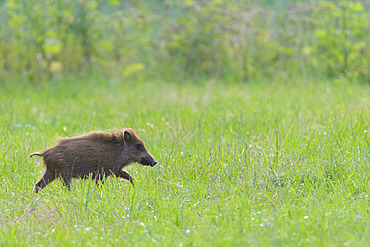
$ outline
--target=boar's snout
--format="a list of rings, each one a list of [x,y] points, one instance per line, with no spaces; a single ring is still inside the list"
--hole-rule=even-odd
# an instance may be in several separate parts
[[[148,158],[142,157],[140,161],[140,163],[144,165],[153,167],[153,166],[157,164],[157,160],[156,162],[153,158]]]
[[[151,168],[152,167],[158,163],[159,162],[155,161],[151,164]]]

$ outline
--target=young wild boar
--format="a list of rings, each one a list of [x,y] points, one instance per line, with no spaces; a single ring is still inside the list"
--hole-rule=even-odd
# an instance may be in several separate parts
[[[145,147],[144,143],[140,140],[132,129],[124,129],[119,132],[105,132],[99,131],[91,132],[81,136],[60,139],[59,143],[52,147],[32,154],[28,157],[30,158],[35,155],[43,157],[46,170],[42,178],[35,184],[35,192],[37,192],[55,179],[59,177],[63,180],[65,186],[70,190],[70,183],[72,178],[87,178],[91,176],[96,179],[96,183],[103,182],[104,178],[114,175],[129,180],[133,185],[133,177],[128,173],[121,169],[132,163],[137,162],[143,165],[152,167],[157,163]]]

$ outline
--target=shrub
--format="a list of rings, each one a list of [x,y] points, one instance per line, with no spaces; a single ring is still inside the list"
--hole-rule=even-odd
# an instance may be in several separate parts
[[[327,76],[343,76],[349,79],[369,80],[368,70],[370,58],[369,46],[370,32],[369,15],[364,2],[346,0],[317,2],[313,0],[304,4],[295,4],[283,10],[289,15],[282,23],[278,22],[277,9],[268,8],[245,0],[219,1],[220,0],[180,1],[169,0],[162,2],[144,1],[56,0],[30,0],[21,4],[15,0],[0,3],[0,78],[2,82],[7,76],[20,75],[31,81],[40,82],[57,74],[81,73],[86,74],[94,70],[101,74],[112,76],[149,78],[158,77],[178,81],[188,78],[208,77],[227,78],[238,81],[242,81],[262,76],[278,76],[282,74],[298,75],[318,73]]]
[[[312,66],[320,70],[325,74],[329,76],[336,76],[341,75],[349,79],[357,79],[360,77],[369,79],[368,74],[370,55],[368,50],[370,34],[369,14],[361,2],[340,0],[341,1],[321,1],[311,9],[313,11],[306,20],[306,30],[308,30],[312,38],[308,39],[306,44],[303,49],[304,55],[309,55]]]

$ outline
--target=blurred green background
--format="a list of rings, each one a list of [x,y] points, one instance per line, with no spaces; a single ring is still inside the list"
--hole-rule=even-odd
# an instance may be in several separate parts
[[[196,81],[203,78],[227,79],[227,81],[246,81],[260,77],[266,78],[275,77],[318,77],[333,78],[342,77],[352,81],[370,82],[370,75],[368,71],[370,58],[369,45],[370,38],[369,1],[333,0],[326,1],[306,0],[233,0],[229,1],[217,0],[186,0],[182,1],[170,0],[141,0],[137,1],[101,0],[0,0],[0,84],[9,81],[25,81],[38,84],[68,74],[76,74],[80,76],[96,74],[108,77],[121,77],[133,80],[157,79],[175,82],[186,80]]]

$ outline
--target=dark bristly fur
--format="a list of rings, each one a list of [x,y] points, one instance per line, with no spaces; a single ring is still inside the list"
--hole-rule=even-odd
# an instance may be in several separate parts
[[[133,180],[132,176],[122,169],[129,164],[136,162],[148,166],[153,166],[157,163],[145,147],[144,143],[140,140],[132,129],[123,129],[122,131],[116,132],[109,132],[95,131],[80,136],[68,138],[61,138],[58,144],[42,151],[31,154],[29,158],[36,155],[43,157],[46,170],[42,178],[36,183],[35,188],[36,193],[41,189],[58,177],[62,179],[66,187],[70,188],[71,178],[87,178],[91,176],[96,179],[97,183],[102,183],[104,178],[114,175],[129,180],[133,186]]]

